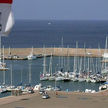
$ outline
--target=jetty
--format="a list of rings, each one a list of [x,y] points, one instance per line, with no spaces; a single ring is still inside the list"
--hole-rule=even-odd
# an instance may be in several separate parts
[[[67,56],[67,49],[68,49],[69,55],[70,56],[75,56],[76,50],[76,48],[49,48],[45,48],[45,52],[47,55],[51,55],[51,52],[53,56]],[[103,53],[104,53],[104,49],[99,49],[101,50],[97,49],[93,49],[85,48],[87,49],[82,48],[78,48],[77,51],[77,56],[81,56],[96,57],[102,57]],[[30,52],[31,48],[10,48],[11,54],[12,55],[17,55],[17,56],[21,57],[17,59],[19,59],[22,58],[20,59],[22,59],[27,56]],[[39,54],[43,55],[43,48],[34,48],[34,54],[37,55],[41,55]],[[4,52],[5,57],[8,57],[10,53],[9,54],[9,50],[10,49],[6,48],[5,47]],[[63,50],[63,53],[61,53],[61,49]]]

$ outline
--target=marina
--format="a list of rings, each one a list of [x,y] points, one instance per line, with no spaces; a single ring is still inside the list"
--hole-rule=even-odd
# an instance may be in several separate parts
[[[73,1],[75,0],[67,1],[65,0],[59,1],[56,0],[52,1],[47,0],[43,1],[40,0],[38,1],[33,0],[29,1],[25,0],[21,1],[15,0],[0,0],[0,108],[107,108],[108,104],[108,15],[106,14],[108,10],[107,1],[91,1],[87,0],[79,1]]]
[[[73,91],[89,93],[94,93],[100,91],[104,89],[108,89],[107,83],[108,79],[107,74],[108,74],[107,67],[107,38],[106,36],[105,49],[99,49],[101,48],[95,49],[87,49],[84,44],[84,48],[79,48],[78,42],[76,40],[76,48],[69,48],[69,46],[66,47],[68,48],[64,48],[64,46],[63,37],[61,40],[61,44],[59,48],[45,48],[45,46],[42,47],[44,48],[15,48],[13,49],[9,47],[8,49],[3,47],[2,49],[1,47],[1,61],[6,64],[8,68],[6,68],[7,70],[2,69],[0,77],[1,81],[1,89],[0,87],[1,97],[2,97],[4,93],[10,92],[12,92],[7,95],[12,95],[10,94],[16,95],[16,93],[18,93],[17,95],[19,95],[23,93],[30,93],[34,92],[35,86],[41,83],[42,87],[40,86],[39,90],[44,88],[45,91],[52,91],[59,90],[71,92]],[[105,82],[105,85],[101,85],[104,84]],[[56,87],[61,87],[59,88]]]
[[[65,79],[61,81],[59,81],[55,80],[53,76],[48,78],[50,78],[49,80],[47,77],[47,81],[40,81],[40,73],[44,72],[43,71],[43,64],[44,58],[39,58],[41,59],[31,60],[5,60],[6,64],[7,62],[7,67],[10,69],[8,70],[4,73],[4,71],[1,71],[0,74],[0,79],[1,85],[11,86],[10,87],[10,88],[14,88],[18,86],[20,84],[22,84],[23,87],[25,87],[25,85],[29,85],[29,84],[33,87],[37,84],[41,83],[43,86],[47,86],[49,85],[53,87],[55,87],[55,85],[56,83],[56,86],[60,86],[63,91],[67,91],[65,90],[72,91],[79,91],[83,92],[87,89],[91,89],[97,91],[99,91],[99,86],[103,83],[101,82],[87,82],[86,80],[82,81],[77,79],[77,81],[76,81],[72,79]],[[58,67],[59,57],[55,56],[55,58],[53,55],[52,60],[53,58],[52,68],[51,70],[51,63],[50,65],[51,58],[49,57],[46,58],[46,70],[50,71],[52,70],[52,76],[54,73],[56,68],[57,71],[58,69]],[[73,70],[74,57],[70,57],[70,70]],[[1,97],[5,95],[4,94],[0,94]],[[11,64],[12,66],[12,72],[11,69]],[[92,58],[95,59],[96,61],[96,58]],[[9,94],[6,95],[10,95],[10,92]],[[65,59],[67,58],[66,56]],[[66,78],[68,78],[67,76]]]

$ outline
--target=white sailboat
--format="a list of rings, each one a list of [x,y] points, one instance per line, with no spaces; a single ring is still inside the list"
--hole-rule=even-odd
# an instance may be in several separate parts
[[[103,57],[103,61],[105,61],[101,64],[103,65],[101,73],[104,74],[108,74],[108,69],[107,62],[108,58],[107,45],[108,37],[106,37],[106,41],[104,54],[102,55]]]
[[[55,80],[55,76],[53,76],[52,69],[52,52],[51,54],[49,67],[49,73],[50,75],[49,80]]]
[[[37,58],[36,55],[33,54],[33,46],[29,55],[27,57],[28,60],[35,60]]]
[[[64,72],[64,81],[66,82],[71,80],[70,76],[69,78],[70,72],[70,64],[69,51],[69,45],[67,48],[67,62],[65,66],[66,66],[66,72]]]
[[[63,52],[64,54],[63,49],[63,38],[62,36],[61,45],[61,56],[59,58],[59,66],[60,70],[57,71],[55,80],[58,81],[63,81],[64,79],[64,59]]]
[[[47,78],[51,75],[49,74],[47,74],[46,65],[46,57],[45,48],[43,46],[44,52],[43,57],[44,55],[43,64],[43,73],[41,74],[40,72],[40,81],[44,81],[49,79]]]
[[[7,87],[7,91],[11,91],[15,89],[15,86],[13,86],[13,69],[11,68],[13,68],[11,64],[10,67],[10,77],[11,83],[10,81],[10,86]]]
[[[77,56],[78,52],[77,53],[78,46],[78,42],[76,42],[76,46],[74,58],[74,64],[73,71],[72,75],[73,73],[72,78],[71,80],[75,82],[78,81],[78,78],[76,77],[78,69],[77,64],[78,60],[77,62],[78,58],[78,54]]]
[[[81,56],[80,60],[79,73],[78,81],[80,82],[84,82],[85,80],[85,79],[82,75],[82,58]]]
[[[6,63],[4,61],[4,45],[3,48],[3,55],[1,52],[1,36],[0,39],[0,71],[5,71],[9,69],[7,68],[6,67]],[[3,58],[3,62],[2,60]]]

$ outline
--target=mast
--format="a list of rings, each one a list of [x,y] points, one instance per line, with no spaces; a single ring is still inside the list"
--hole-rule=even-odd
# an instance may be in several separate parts
[[[89,67],[90,59],[88,55],[88,74],[90,70],[89,71]]]
[[[64,66],[62,65],[64,65],[63,61],[64,63],[63,56],[63,38],[62,36],[61,45],[61,55],[62,53],[61,58],[61,68],[62,70]]]
[[[58,65],[58,70],[62,69],[61,68],[61,57],[59,53]],[[59,47],[60,49],[60,46]]]
[[[49,73],[52,77],[52,52],[51,54],[49,67]]]
[[[101,54],[100,45],[98,45],[98,58],[99,56],[98,63],[98,71],[100,71],[101,73],[102,68],[101,64],[100,60],[101,62]]]
[[[29,84],[31,84],[31,63],[29,63]]]
[[[44,51],[43,56],[44,56],[43,63],[43,73],[45,77],[46,75],[46,56],[45,45],[43,48],[43,53]]]
[[[4,44],[3,46],[3,57],[2,55],[3,59],[3,66],[4,64],[4,56],[5,58],[4,53]]]
[[[79,75],[81,75],[82,67],[82,57],[80,57],[80,61],[79,70]]]
[[[9,56],[11,56],[11,50],[9,45]]]
[[[22,82],[22,75],[23,69],[21,67],[21,84]]]
[[[86,53],[85,42],[84,45],[84,73],[86,70]]]
[[[74,71],[75,75],[77,71],[77,55],[78,57],[77,52],[78,46],[78,42],[76,40],[76,47],[74,57]]]
[[[33,47],[32,45],[31,53],[33,56]]]
[[[12,67],[12,63],[10,67],[11,67],[11,73],[10,71],[11,77],[11,87],[13,84],[13,74]]]
[[[108,37],[106,37],[106,41],[105,48],[105,53],[107,53],[107,43]]]
[[[107,54],[107,36],[106,39],[105,50],[104,54]],[[104,63],[105,61],[104,66],[105,71],[107,66],[106,59],[106,58],[104,58]]]
[[[71,71],[70,70],[70,64],[69,51],[69,46],[67,46],[67,72]]]
[[[5,85],[5,71],[3,71],[3,85]]]

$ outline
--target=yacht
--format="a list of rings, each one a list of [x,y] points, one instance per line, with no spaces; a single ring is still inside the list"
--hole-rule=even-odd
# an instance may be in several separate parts
[[[36,55],[33,54],[33,46],[32,49],[30,53],[27,57],[28,60],[35,60],[37,58]]]

